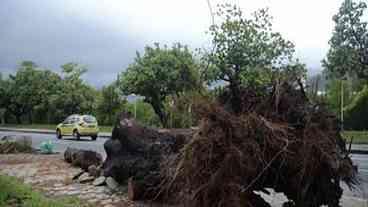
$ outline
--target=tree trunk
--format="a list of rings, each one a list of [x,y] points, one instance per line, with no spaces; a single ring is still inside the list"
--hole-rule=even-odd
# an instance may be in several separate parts
[[[22,123],[21,119],[21,115],[17,115],[19,114],[15,115],[17,124],[21,124]]]
[[[4,114],[4,124],[5,124],[9,123],[8,118],[9,120],[9,112],[6,110]]]
[[[31,109],[28,114],[28,118],[29,124],[33,124],[33,119],[32,114],[33,114]]]
[[[236,81],[231,81],[230,83],[231,97],[231,101],[230,99],[232,110],[236,113],[240,113],[241,108],[240,89],[240,84]]]
[[[158,116],[164,128],[167,128],[168,126],[168,117],[166,113],[164,111],[164,107],[162,103],[153,101],[149,103],[152,105],[152,106],[155,112]]]
[[[153,129],[145,127],[139,124],[127,113],[121,113],[113,129],[111,138],[104,143],[104,147],[107,156],[102,166],[104,177],[110,176],[120,183],[125,183],[129,181],[128,195],[132,199],[153,199],[160,190],[159,185],[162,181],[161,173],[161,169],[169,159],[170,155],[177,154],[186,142],[187,138],[192,136],[192,131],[178,132],[177,133],[159,132]]]

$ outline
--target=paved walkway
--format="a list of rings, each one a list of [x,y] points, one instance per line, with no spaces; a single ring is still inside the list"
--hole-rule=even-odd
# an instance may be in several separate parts
[[[63,156],[59,154],[55,155],[20,154],[2,154],[0,157],[0,174],[14,176],[24,181],[24,183],[29,184],[35,189],[40,191],[51,197],[68,196],[75,196],[95,206],[106,207],[128,207],[135,206],[132,201],[128,200],[126,192],[122,191],[117,192],[111,191],[107,186],[93,186],[92,183],[88,183],[82,184],[72,180],[73,176],[80,170],[63,161]]]

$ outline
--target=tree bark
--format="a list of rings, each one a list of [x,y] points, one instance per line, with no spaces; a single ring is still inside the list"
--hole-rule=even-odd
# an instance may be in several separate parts
[[[232,110],[236,113],[240,113],[241,108],[240,89],[240,83],[237,82],[239,81],[233,80],[230,82],[231,98],[231,104]]]
[[[128,113],[121,113],[113,129],[111,138],[104,143],[104,147],[107,156],[102,166],[104,177],[110,176],[120,183],[125,183],[130,180],[129,196],[133,199],[151,199],[155,197],[158,192],[158,188],[161,181],[161,169],[167,161],[169,156],[178,153],[188,138],[192,136],[192,131],[178,131],[175,133],[159,132],[154,129],[148,128],[138,124]]]
[[[17,115],[19,114],[15,115],[17,124],[21,124],[22,123],[21,119],[21,115]]]
[[[28,118],[29,124],[33,124],[33,117],[32,116],[33,114],[31,109],[28,114]]]
[[[164,108],[163,104],[157,101],[153,101],[149,103],[152,105],[153,109],[158,116],[164,128],[167,128],[168,126],[168,117],[166,113],[164,112]]]

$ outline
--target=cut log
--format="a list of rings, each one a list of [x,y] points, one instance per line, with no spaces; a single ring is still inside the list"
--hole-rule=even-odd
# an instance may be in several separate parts
[[[127,113],[121,113],[118,118],[112,132],[112,137],[103,144],[107,155],[106,159],[102,166],[104,177],[112,177],[121,184],[126,184],[130,178],[131,192],[132,199],[155,197],[153,194],[158,189],[155,189],[160,182],[160,173],[162,162],[167,155],[178,153],[180,148],[182,148],[187,138],[191,136],[187,129],[185,133],[175,133],[159,132],[154,129],[145,127],[139,124]],[[144,188],[142,194],[145,196],[141,196],[140,189],[137,197],[136,184],[132,185],[132,180],[136,183],[141,183]]]
[[[87,150],[83,150],[79,149],[71,148],[68,147],[66,151],[64,153],[64,158],[66,162],[70,163],[74,166],[81,167],[84,171],[88,171],[88,168],[93,165],[98,166],[102,163],[102,156],[98,153],[93,151]]]

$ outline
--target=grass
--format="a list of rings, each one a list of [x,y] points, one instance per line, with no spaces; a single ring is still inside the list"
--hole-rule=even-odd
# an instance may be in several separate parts
[[[342,134],[342,136],[346,139],[347,143],[350,143],[351,138],[353,138],[353,144],[368,144],[368,131],[344,131]]]
[[[111,133],[112,132],[112,128],[114,127],[110,126],[99,126],[100,132],[107,132]]]
[[[14,128],[23,129],[41,129],[54,130],[56,129],[56,125],[48,124],[19,124],[21,125],[15,124],[1,124],[0,127]],[[100,130],[100,132],[112,132],[112,126],[99,126]]]
[[[40,193],[32,190],[30,186],[24,184],[18,181],[16,178],[2,175],[0,175],[0,206],[3,207],[87,207],[91,205],[82,204],[77,198],[69,197],[54,199],[47,198]]]

